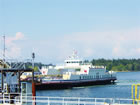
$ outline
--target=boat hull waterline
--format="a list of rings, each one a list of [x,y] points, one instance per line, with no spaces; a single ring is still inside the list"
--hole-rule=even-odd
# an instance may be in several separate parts
[[[117,78],[112,77],[114,78],[100,79],[96,80],[98,79],[85,80],[55,80],[42,83],[36,83],[36,89],[39,90],[48,90],[63,89],[67,89],[75,87],[90,86],[96,85],[100,85],[113,84],[116,79]]]

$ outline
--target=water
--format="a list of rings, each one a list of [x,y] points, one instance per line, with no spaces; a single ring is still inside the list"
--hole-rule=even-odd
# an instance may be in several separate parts
[[[131,98],[131,85],[134,84],[140,83],[140,72],[118,72],[117,75],[117,79],[116,84],[106,85],[91,86],[85,87],[74,88],[70,89],[58,90],[53,90],[37,91],[36,95],[37,94],[39,96],[44,96],[61,97],[83,97],[100,98]]]

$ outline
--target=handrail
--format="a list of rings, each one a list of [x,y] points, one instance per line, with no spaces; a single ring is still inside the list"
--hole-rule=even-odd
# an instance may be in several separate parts
[[[131,91],[133,102],[134,105],[137,101],[137,105],[138,104],[140,103],[140,84],[133,84],[131,87]],[[139,88],[138,89],[138,87],[139,87]]]
[[[100,105],[98,104],[102,105],[102,104],[104,105],[117,104],[121,105],[126,104],[131,104],[133,103],[133,99],[117,98],[92,98],[76,97],[56,97],[42,96],[38,96],[34,97],[30,95],[32,94],[27,94],[24,96],[20,96],[23,94],[19,94],[21,95],[17,96],[13,99],[10,98],[10,95],[6,97],[5,98],[3,94],[3,98],[0,98],[0,103],[2,102],[7,103],[14,102],[15,104],[22,103],[44,103],[48,105],[51,104],[51,105],[55,105],[59,104],[61,105],[68,104],[81,105],[79,104],[90,105]],[[36,100],[33,100],[34,99]]]

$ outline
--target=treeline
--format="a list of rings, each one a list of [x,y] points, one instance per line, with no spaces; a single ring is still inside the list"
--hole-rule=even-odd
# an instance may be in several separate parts
[[[108,70],[121,71],[140,71],[140,59],[115,59],[111,60],[103,59],[94,59],[90,62],[94,65],[99,65],[97,66],[101,65],[106,66],[107,71]]]
[[[108,70],[119,71],[140,71],[140,59],[111,59],[113,60],[107,59],[94,59],[91,61],[86,60],[83,62],[88,63],[89,63],[89,62],[96,66],[106,66],[107,71]],[[40,70],[42,66],[55,66],[52,64],[44,64],[39,62],[35,62],[34,65],[34,69],[35,71],[39,71],[39,68]],[[15,63],[11,64],[8,65],[12,65],[10,66],[14,68],[19,67],[23,67],[20,65],[24,62],[19,62],[19,64]],[[30,62],[26,62],[24,67],[27,68],[32,68],[32,63]]]

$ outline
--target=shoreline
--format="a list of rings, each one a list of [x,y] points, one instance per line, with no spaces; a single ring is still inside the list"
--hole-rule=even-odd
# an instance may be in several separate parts
[[[116,72],[140,72],[140,71],[113,71]]]

